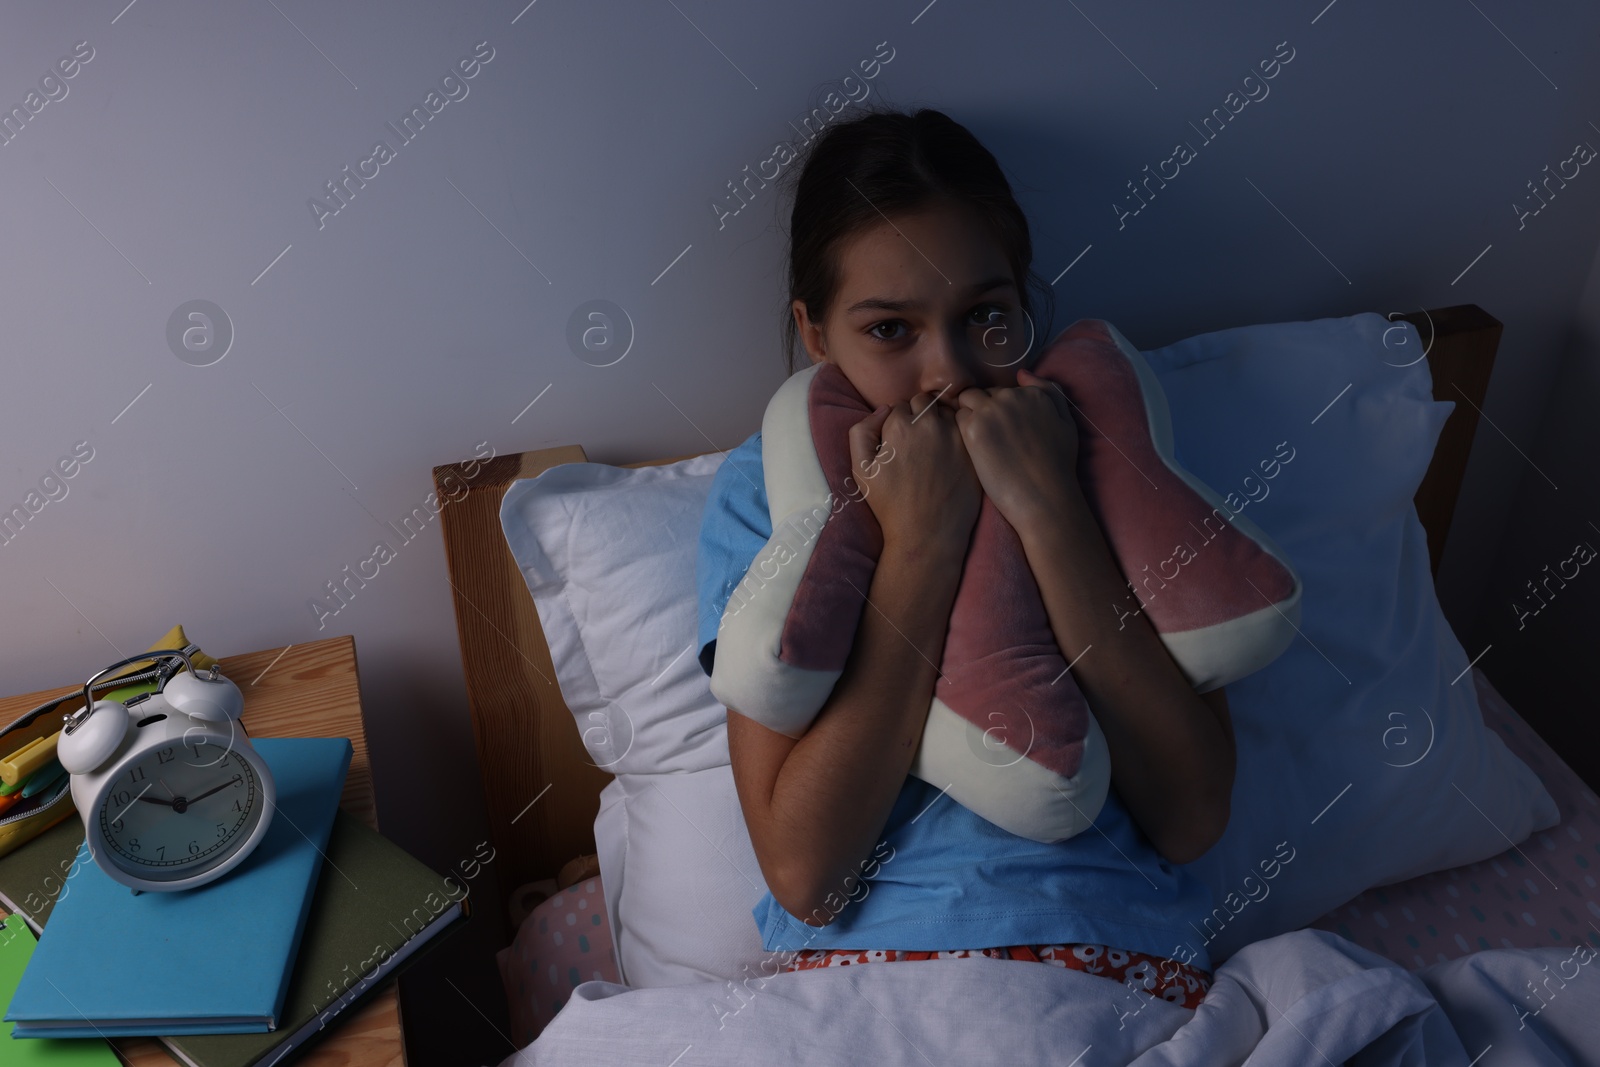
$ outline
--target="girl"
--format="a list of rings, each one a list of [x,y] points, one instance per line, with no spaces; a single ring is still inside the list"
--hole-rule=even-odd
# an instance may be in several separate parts
[[[1031,245],[1027,221],[994,157],[963,127],[938,111],[882,111],[830,128],[818,137],[798,179],[791,216],[787,340],[800,339],[812,361],[833,361],[875,411],[850,430],[850,450],[884,541],[849,660],[830,697],[802,738],[789,739],[728,708],[728,751],[743,813],[769,891],[753,911],[767,949],[787,953],[783,969],[967,955],[1039,961],[1098,974],[1192,1009],[1211,985],[1200,925],[1214,903],[1208,889],[1181,865],[1202,856],[1226,826],[1234,769],[1234,739],[1223,691],[1196,695],[1142,614],[1124,627],[1112,610],[1127,588],[1075,479],[1077,432],[1064,394],[1020,365],[1031,346]],[[907,773],[924,727],[954,596],[983,493],[1018,532],[1041,592],[1053,633],[1107,739],[1113,785],[1091,829],[1061,843],[1042,844],[1004,832]],[[731,452],[713,480],[698,547],[700,662],[710,674],[718,624],[731,593],[771,534],[758,432]]]

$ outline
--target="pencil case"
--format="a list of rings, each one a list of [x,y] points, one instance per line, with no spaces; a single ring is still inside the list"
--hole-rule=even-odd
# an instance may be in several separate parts
[[[0,857],[5,855],[77,812],[70,792],[70,775],[63,774],[43,791],[17,801],[0,814]],[[63,728],[65,718],[83,704],[82,686],[32,709],[0,729],[0,759],[36,740],[49,737]],[[143,693],[154,692],[183,667],[182,660],[170,658],[159,661],[129,664],[124,670],[93,685],[94,699],[114,699],[125,702]],[[197,669],[205,669],[217,662],[188,641],[179,625],[146,651],[180,648],[188,654]]]

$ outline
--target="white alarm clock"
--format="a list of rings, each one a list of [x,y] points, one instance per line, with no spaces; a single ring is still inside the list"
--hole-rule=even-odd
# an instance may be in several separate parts
[[[183,650],[145,652],[108,666],[84,683],[84,704],[65,719],[56,754],[69,776],[73,801],[84,822],[91,857],[111,877],[137,891],[173,891],[193,888],[217,879],[244,861],[263,839],[275,810],[275,788],[269,769],[237,724],[244,702],[238,687],[213,668],[199,675]],[[159,690],[124,703],[91,698],[95,681],[129,663],[180,656],[189,669],[170,678]]]

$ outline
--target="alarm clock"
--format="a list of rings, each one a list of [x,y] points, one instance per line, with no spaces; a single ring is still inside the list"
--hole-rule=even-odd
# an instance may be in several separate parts
[[[57,758],[69,774],[72,797],[83,822],[91,856],[104,872],[136,892],[192,889],[218,879],[244,861],[263,839],[275,812],[275,788],[269,768],[237,724],[244,702],[238,687],[212,666],[207,674],[198,674],[184,651],[175,649],[147,652],[109,665],[84,683],[84,705],[66,717],[57,745]],[[92,699],[92,687],[103,676],[130,663],[179,657],[188,670],[174,675],[155,691],[122,702]]]

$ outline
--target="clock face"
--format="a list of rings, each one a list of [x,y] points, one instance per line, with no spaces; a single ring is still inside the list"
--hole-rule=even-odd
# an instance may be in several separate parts
[[[157,748],[125,766],[106,791],[98,812],[99,831],[112,860],[123,869],[153,881],[188,878],[227,859],[241,845],[246,842],[263,809],[261,785],[251,763],[236,752],[201,741]]]

